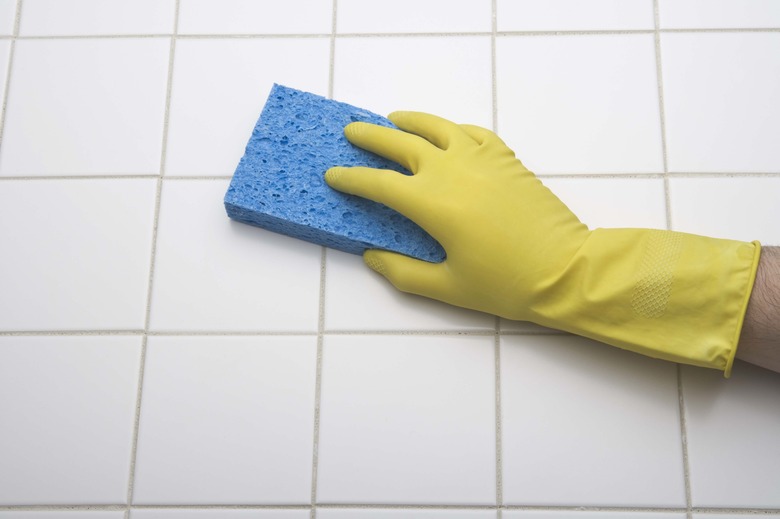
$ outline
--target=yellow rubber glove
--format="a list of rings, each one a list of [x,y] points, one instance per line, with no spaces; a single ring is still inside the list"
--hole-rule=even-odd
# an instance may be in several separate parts
[[[729,375],[759,260],[760,245],[662,230],[640,229],[589,229],[527,169],[495,133],[480,127],[456,124],[430,114],[397,111],[388,118],[403,131],[357,122],[344,128],[349,142],[404,165],[414,176],[367,168],[331,168],[324,179],[332,188],[383,203],[413,220],[441,243],[447,254],[445,262],[433,264],[386,251],[370,250],[363,255],[368,266],[386,277],[400,290],[511,319],[529,321],[591,338],[653,357],[722,370]]]

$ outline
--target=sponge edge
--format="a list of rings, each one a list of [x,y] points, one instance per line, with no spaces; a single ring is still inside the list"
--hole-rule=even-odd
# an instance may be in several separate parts
[[[343,128],[351,122],[362,121],[389,127],[395,126],[386,118],[362,109],[313,94],[275,84],[272,89],[235,172],[224,200],[227,216],[238,221],[353,254],[361,254],[368,249],[384,249],[432,262],[441,262],[445,256],[444,250],[430,235],[409,219],[382,204],[333,190],[324,183],[324,172],[332,166],[363,166],[393,170],[406,174],[411,174],[395,163],[351,145],[343,135]]]

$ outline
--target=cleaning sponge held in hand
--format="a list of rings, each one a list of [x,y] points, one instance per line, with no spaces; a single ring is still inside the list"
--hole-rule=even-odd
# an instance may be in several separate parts
[[[279,85],[274,85],[233,177],[224,200],[228,216],[239,221],[350,253],[360,254],[367,249],[385,249],[432,262],[443,261],[445,253],[441,246],[420,227],[392,209],[372,201],[335,191],[324,183],[324,172],[332,166],[362,166],[395,170],[406,174],[410,172],[387,160],[353,146],[343,136],[343,127],[352,122],[359,121],[394,127],[390,121],[380,116],[350,105]]]

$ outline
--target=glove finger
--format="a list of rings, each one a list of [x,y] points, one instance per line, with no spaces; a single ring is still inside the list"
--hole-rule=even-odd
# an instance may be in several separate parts
[[[364,252],[364,262],[373,270],[385,277],[398,289],[405,292],[445,301],[447,300],[450,291],[449,274],[444,263],[432,263],[420,260],[396,253],[374,249]]]
[[[469,137],[481,145],[487,142],[496,140],[502,142],[496,134],[490,130],[479,126],[467,124],[461,124],[460,127]]]
[[[402,111],[398,111],[390,114],[388,118],[397,126],[403,130],[422,137],[443,150],[448,150],[452,145],[465,144],[470,140],[458,124],[434,115],[421,112]]]
[[[414,178],[394,171],[362,167],[335,167],[328,170],[325,174],[326,183],[331,187],[339,191],[369,199],[387,206],[395,210],[414,221],[419,215],[420,210],[416,203],[419,196],[410,183]]]
[[[346,126],[344,130],[345,137],[354,145],[398,163],[413,173],[417,173],[420,157],[427,153],[439,151],[423,138],[398,130],[368,123],[356,122]]]

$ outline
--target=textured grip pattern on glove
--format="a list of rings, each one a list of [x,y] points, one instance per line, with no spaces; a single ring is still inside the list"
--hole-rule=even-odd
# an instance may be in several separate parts
[[[648,318],[658,318],[663,316],[666,310],[674,280],[674,273],[681,254],[684,236],[681,232],[657,231],[651,231],[637,276],[637,280],[631,302],[633,310],[640,316]]]

